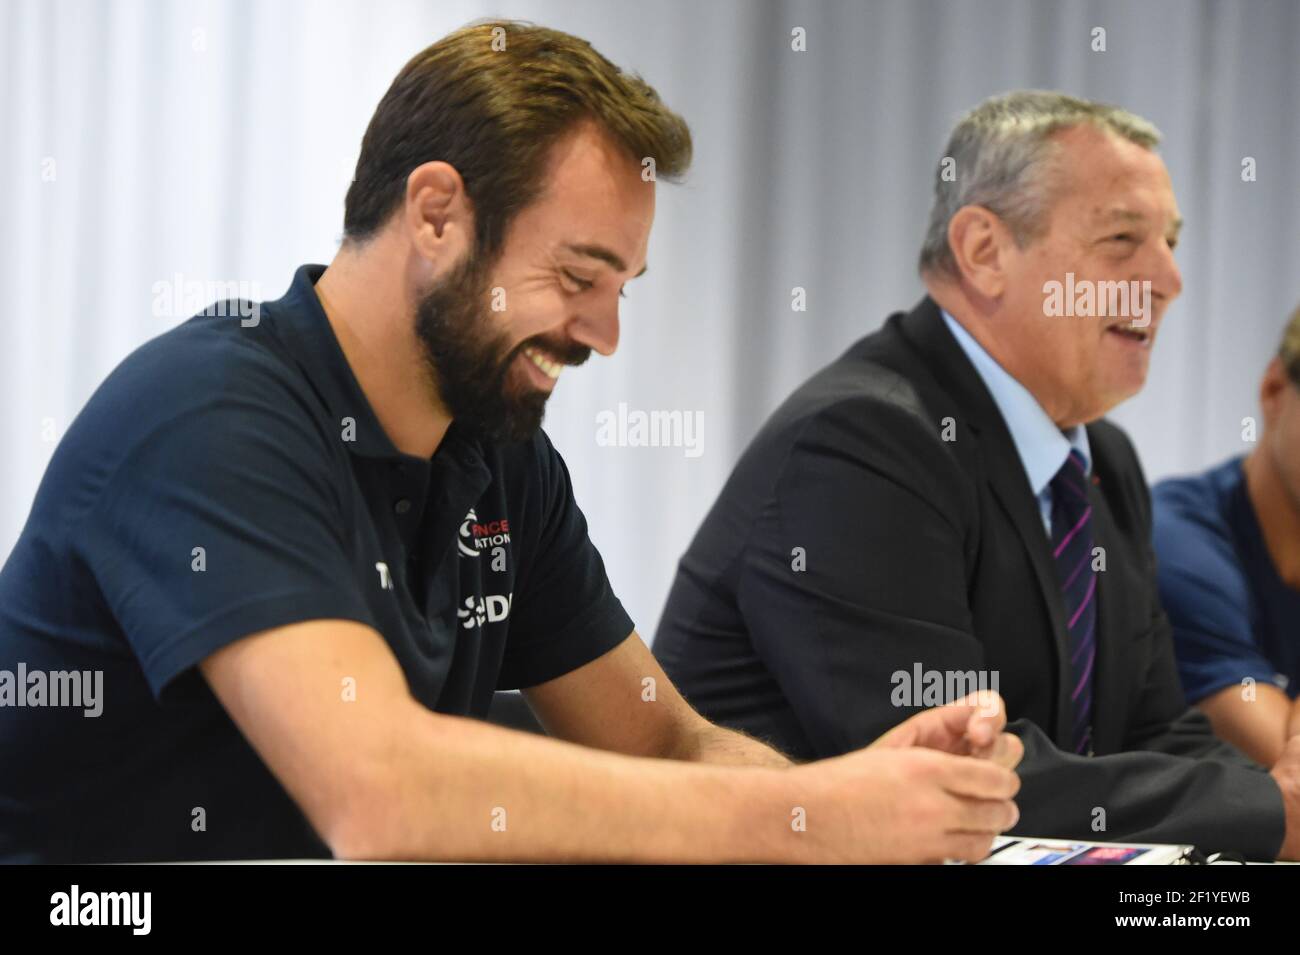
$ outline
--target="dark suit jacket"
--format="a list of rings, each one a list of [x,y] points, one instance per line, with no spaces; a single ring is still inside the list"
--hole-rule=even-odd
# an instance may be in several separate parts
[[[1282,843],[1285,821],[1280,790],[1266,772],[1214,737],[1205,716],[1186,707],[1175,665],[1169,626],[1157,597],[1148,490],[1134,450],[1122,431],[1104,420],[1088,426],[1094,477],[1091,495],[1095,544],[1104,548],[1105,570],[1099,573],[1092,758],[1065,753],[1070,707],[1064,611],[1041,514],[1008,429],[983,382],[927,297],[910,315],[898,314],[797,390],[772,416],[743,456],[681,563],[653,648],[671,678],[704,716],[768,740],[798,759],[825,757],[860,748],[922,707],[897,704],[916,668],[947,674],[995,673],[1014,729],[1025,743],[1018,832],[1042,836],[1187,843],[1272,859]]]

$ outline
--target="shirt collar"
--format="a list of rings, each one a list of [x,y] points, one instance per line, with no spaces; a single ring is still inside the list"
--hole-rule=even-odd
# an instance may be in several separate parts
[[[1086,428],[1079,424],[1065,432],[1058,428],[1031,393],[1017,380],[998,364],[964,327],[945,310],[941,310],[945,323],[977,371],[991,395],[1008,428],[1035,496],[1041,495],[1066,461],[1072,448],[1083,456],[1085,473],[1090,473],[1091,457]]]

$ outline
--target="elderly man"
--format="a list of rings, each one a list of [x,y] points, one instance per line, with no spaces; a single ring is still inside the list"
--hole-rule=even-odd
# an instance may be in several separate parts
[[[1276,764],[1290,738],[1300,733],[1300,469],[1300,312],[1298,308],[1287,326],[1279,351],[1266,368],[1259,389],[1263,423],[1256,448],[1248,455],[1229,460],[1203,474],[1164,481],[1153,489],[1155,546],[1158,555],[1160,595],[1172,623],[1177,660],[1187,700],[1207,713],[1216,733],[1268,767]]]
[[[0,861],[98,861],[321,856],[423,859],[913,861],[980,858],[1014,818],[1020,741],[1006,734],[1000,699],[926,711],[861,752],[797,768],[767,746],[699,718],[665,678],[612,591],[559,457],[538,424],[563,368],[616,349],[620,287],[643,272],[656,195],[641,161],[672,177],[689,163],[690,132],[649,87],[573,36],[526,24],[483,22],[454,33],[417,55],[399,74],[369,124],[345,210],[346,241],[329,267],[304,265],[279,301],[200,315],[139,348],[99,388],[55,452],[25,529],[0,577]],[[496,689],[521,687],[554,740],[480,722]],[[49,696],[50,677],[93,677],[95,705],[83,712]]]
[[[1161,320],[1182,284],[1173,253],[1181,221],[1154,126],[1122,110],[1054,93],[1017,92],[982,103],[957,124],[938,170],[933,211],[919,262],[928,295],[908,314],[898,314],[800,387],[772,416],[743,457],[681,562],[654,647],[667,672],[702,714],[773,742],[799,759],[853,750],[916,710],[973,683],[999,687],[1025,747],[1020,832],[1049,836],[1184,842],[1267,858],[1300,856],[1300,740],[1290,744],[1270,775],[1215,738],[1204,715],[1186,708],[1156,584],[1149,495],[1132,445],[1103,415],[1142,387]]]

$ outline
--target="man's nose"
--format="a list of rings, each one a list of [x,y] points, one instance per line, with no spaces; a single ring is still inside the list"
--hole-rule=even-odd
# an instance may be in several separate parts
[[[616,298],[612,304],[586,308],[579,316],[573,318],[569,331],[570,337],[575,341],[606,357],[612,355],[616,350],[619,339],[618,303]]]
[[[1165,241],[1161,240],[1148,274],[1152,287],[1153,296],[1167,305],[1182,292],[1181,272],[1174,257],[1174,252]]]

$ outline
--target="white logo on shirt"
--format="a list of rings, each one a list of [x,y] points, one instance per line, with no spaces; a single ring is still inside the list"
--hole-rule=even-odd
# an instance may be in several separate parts
[[[513,593],[505,596],[493,594],[478,600],[472,596],[464,599],[464,608],[458,609],[457,613],[465,629],[481,627],[486,623],[494,623],[506,620],[511,610]]]
[[[465,556],[476,557],[480,555],[467,543],[467,541],[472,543],[471,524],[477,520],[475,509],[471,508],[460,526],[459,533],[459,537],[457,542],[460,553]]]
[[[384,562],[376,562],[375,567],[379,574],[381,588],[385,590],[392,590],[393,586],[388,565]]]

